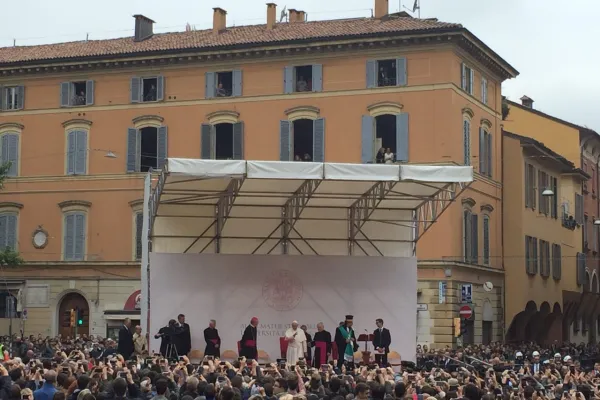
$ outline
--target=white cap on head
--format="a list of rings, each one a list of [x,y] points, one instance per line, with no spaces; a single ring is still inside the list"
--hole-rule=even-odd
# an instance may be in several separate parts
[[[559,353],[555,353],[554,357],[557,358],[561,358],[561,354]]]
[[[523,356],[522,351],[521,353],[520,351],[516,353],[515,356],[516,357],[522,357]]]
[[[570,361],[571,359],[572,358],[568,355],[564,357],[563,361],[566,362]]]
[[[532,356],[534,356],[535,357],[540,355],[538,351],[534,351],[532,354]]]

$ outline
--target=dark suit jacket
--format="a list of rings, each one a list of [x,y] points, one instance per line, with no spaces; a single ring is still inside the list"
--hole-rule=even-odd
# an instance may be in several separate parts
[[[373,333],[373,340],[372,345],[373,343],[374,348],[384,348],[386,354],[389,353],[389,347],[391,344],[391,336],[389,330],[386,328],[382,328],[381,334],[378,328]]]
[[[133,334],[128,328],[123,325],[119,330],[118,341],[118,353],[122,355],[126,360],[134,353],[134,349]]]

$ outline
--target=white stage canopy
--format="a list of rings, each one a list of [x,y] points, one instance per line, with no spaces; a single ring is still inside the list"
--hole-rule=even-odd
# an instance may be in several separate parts
[[[145,184],[142,271],[142,324],[147,327],[148,294],[148,251],[159,253],[190,253],[324,255],[411,257],[415,255],[417,241],[432,225],[443,212],[473,180],[473,168],[469,166],[369,164],[180,159],[168,159],[155,185],[151,185],[151,174],[147,176]]]

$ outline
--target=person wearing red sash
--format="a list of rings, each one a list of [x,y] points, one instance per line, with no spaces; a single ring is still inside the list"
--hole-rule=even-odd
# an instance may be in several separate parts
[[[204,336],[206,343],[205,353],[204,351],[205,356],[212,356],[216,358],[220,358],[220,352],[221,340],[219,336],[218,330],[216,328],[216,320],[210,320],[209,327],[204,330]]]
[[[332,341],[331,334],[327,331],[324,330],[324,324],[321,322],[317,324],[317,331],[314,336],[312,342],[314,346],[313,363],[314,368],[320,368],[322,365],[327,363],[332,351]]]
[[[257,345],[257,328],[259,321],[257,317],[252,317],[250,324],[245,329],[241,340],[240,347],[240,357],[244,357],[247,359],[252,359],[257,360],[258,356]]]

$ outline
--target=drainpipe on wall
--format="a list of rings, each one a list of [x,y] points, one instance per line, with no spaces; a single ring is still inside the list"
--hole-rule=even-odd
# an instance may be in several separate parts
[[[501,267],[504,272],[503,284],[502,293],[501,291],[503,309],[501,327],[502,325],[502,335],[503,341],[505,344],[507,335],[506,326],[506,295],[505,297],[506,289],[506,283],[507,281],[506,276],[505,261],[502,253],[502,263]],[[501,245],[502,251],[504,254],[504,192],[505,188],[502,185],[501,208],[501,220],[502,226],[501,233]],[[503,124],[500,124],[501,150],[501,161],[502,181],[504,181],[504,151],[503,128]]]

